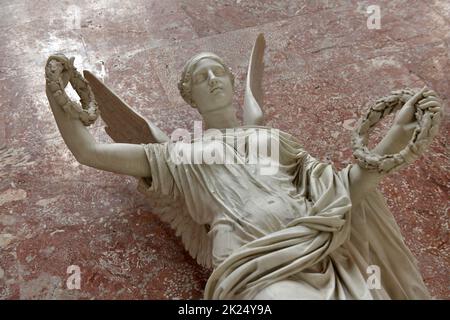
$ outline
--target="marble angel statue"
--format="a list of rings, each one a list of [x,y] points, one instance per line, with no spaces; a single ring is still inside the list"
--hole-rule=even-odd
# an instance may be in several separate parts
[[[262,78],[265,41],[260,33],[251,52],[246,85],[242,127],[239,123],[232,102],[234,79],[228,67],[218,55],[205,52],[195,55],[186,63],[178,85],[182,98],[201,113],[206,130],[202,136],[175,141],[128,106],[90,72],[84,70],[84,78],[73,65],[73,60],[59,54],[48,57],[46,68],[46,91],[50,106],[64,141],[79,163],[95,168],[138,178],[140,191],[151,197],[165,197],[171,200],[170,207],[160,213],[160,218],[170,224],[181,238],[186,250],[202,265],[213,268],[204,292],[204,299],[426,299],[430,297],[418,269],[416,261],[402,239],[400,231],[376,184],[390,172],[411,163],[423,152],[437,131],[442,110],[440,101],[434,91],[424,88],[416,92],[407,89],[393,92],[387,97],[377,100],[360,122],[352,141],[356,162],[339,171],[309,155],[291,134],[263,126],[262,99]],[[248,162],[254,155],[248,146],[256,134],[264,133],[265,144],[276,145],[276,163],[278,170],[272,174],[260,174],[258,162]],[[231,153],[235,162],[176,162],[172,156],[206,149],[213,154]],[[371,127],[386,115],[398,110],[393,124],[381,142],[372,151],[367,148],[368,133]],[[107,125],[106,130],[115,143],[98,143],[85,127],[95,122],[100,114]],[[375,288],[368,284],[368,268],[379,268],[380,280]],[[69,81],[78,94],[81,104],[70,100],[64,91]],[[235,147],[240,140],[244,148]]]

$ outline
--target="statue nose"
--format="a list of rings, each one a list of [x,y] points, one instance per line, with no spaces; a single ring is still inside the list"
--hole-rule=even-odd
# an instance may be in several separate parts
[[[216,76],[212,71],[211,69],[208,73],[209,83],[211,85],[216,85],[218,81]]]

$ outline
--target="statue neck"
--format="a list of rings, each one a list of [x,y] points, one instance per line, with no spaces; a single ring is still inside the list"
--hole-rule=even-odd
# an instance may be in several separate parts
[[[213,111],[201,114],[205,123],[206,129],[210,129],[214,128],[218,129],[229,128],[234,128],[240,126],[236,117],[235,110],[231,104],[227,106]]]

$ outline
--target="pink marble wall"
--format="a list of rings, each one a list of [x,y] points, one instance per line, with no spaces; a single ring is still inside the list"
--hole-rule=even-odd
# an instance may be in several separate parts
[[[350,143],[351,128],[372,101],[396,88],[428,86],[436,90],[447,105],[450,94],[449,78],[450,6],[446,0],[423,1],[413,0],[377,1],[381,9],[381,30],[367,29],[365,9],[372,1],[311,1],[207,0],[125,1],[121,0],[39,1],[20,0],[2,4],[0,22],[0,299],[158,299],[201,298],[203,287],[210,271],[197,266],[185,251],[171,229],[152,214],[152,207],[135,189],[134,179],[92,169],[78,164],[63,143],[47,103],[44,90],[44,65],[48,54],[60,51],[76,57],[76,66],[104,75],[104,81],[131,105],[168,133],[179,127],[191,129],[200,116],[179,98],[176,86],[180,70],[185,60],[196,52],[207,50],[217,52],[229,63],[236,75],[236,105],[241,106],[247,61],[255,35],[264,31],[267,40],[264,109],[268,125],[293,133],[311,154],[340,168],[352,162]],[[447,117],[428,153],[411,166],[386,178],[381,188],[410,248],[418,260],[424,279],[434,298],[450,298],[448,226],[449,163],[448,140],[450,126]],[[81,290],[66,290],[68,265],[79,265],[82,273]],[[67,10],[72,2],[80,11],[80,25],[74,28]],[[100,141],[109,141],[99,121],[92,130]],[[374,134],[379,137],[387,123]]]

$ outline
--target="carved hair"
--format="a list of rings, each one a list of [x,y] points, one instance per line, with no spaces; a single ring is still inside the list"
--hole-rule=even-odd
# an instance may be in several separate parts
[[[185,66],[184,66],[180,81],[178,83],[178,88],[182,97],[187,103],[193,107],[196,107],[195,102],[193,101],[191,92],[192,86],[192,74],[196,66],[201,60],[206,59],[210,59],[215,61],[219,63],[224,69],[230,78],[233,88],[234,86],[234,76],[231,71],[220,57],[213,53],[207,52],[203,52],[194,56],[186,62]]]

